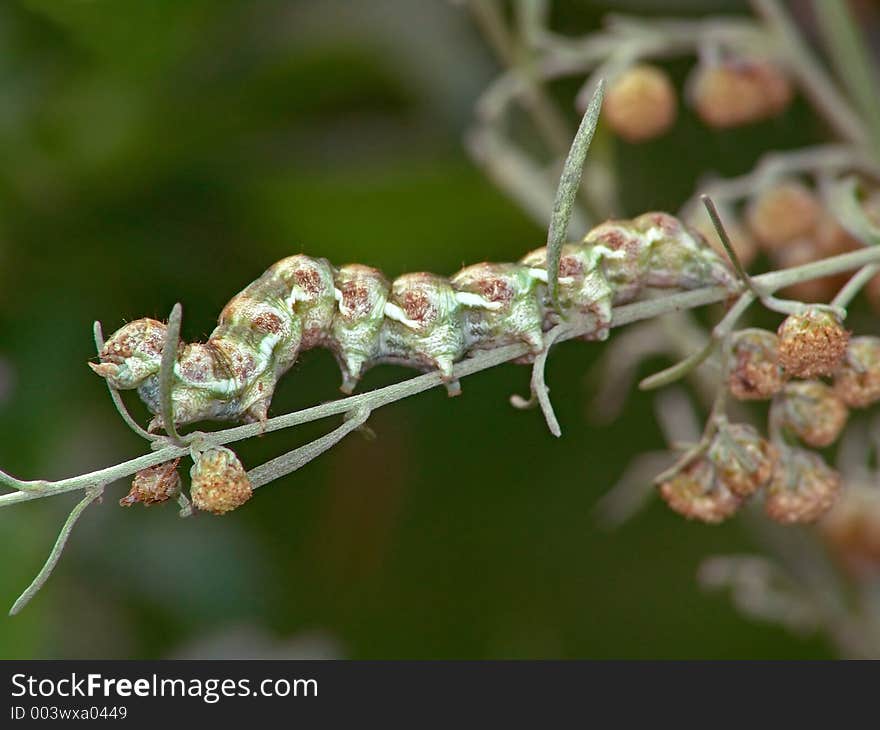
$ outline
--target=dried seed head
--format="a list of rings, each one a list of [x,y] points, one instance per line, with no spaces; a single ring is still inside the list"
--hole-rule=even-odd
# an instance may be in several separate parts
[[[742,500],[716,479],[714,466],[707,459],[697,459],[668,480],[659,485],[659,490],[662,497],[672,509],[690,519],[695,519],[708,523],[719,523],[736,513]]]
[[[874,484],[856,484],[847,484],[846,491],[818,525],[823,536],[834,553],[852,575],[863,578],[871,576],[876,578],[880,570],[880,492]]]
[[[193,504],[199,509],[220,515],[235,509],[245,503],[252,495],[251,483],[240,461],[232,450],[222,447],[213,447],[199,454],[190,472],[191,480],[191,489],[190,494]]]
[[[832,375],[842,360],[847,348],[849,333],[842,326],[837,316],[826,308],[815,306],[800,314],[788,316],[777,330],[779,341],[778,350],[779,362],[790,377],[809,378]]]
[[[731,360],[728,384],[731,392],[736,398],[743,400],[762,400],[770,398],[782,389],[785,381],[784,373],[777,361],[778,357],[777,352],[778,338],[773,332],[759,329],[745,329],[735,333],[732,338],[731,349]]]
[[[846,424],[848,416],[848,409],[832,388],[819,381],[792,381],[786,385],[780,400],[780,408],[781,424],[789,429],[806,444],[818,448],[824,448],[836,440]]]
[[[166,501],[178,495],[180,491],[180,478],[177,468],[181,458],[178,458],[161,464],[141,470],[135,474],[129,494],[118,501],[120,506],[127,507],[140,502],[146,506]]]
[[[776,65],[768,61],[747,59],[731,59],[718,64],[697,66],[688,82],[688,98],[699,116],[707,125],[717,128],[729,128],[763,120],[778,115],[788,106],[793,95],[791,85],[786,74]]]
[[[739,497],[748,497],[767,483],[771,477],[778,455],[778,451],[775,446],[765,439],[751,426],[744,424],[731,424],[722,428],[716,435],[710,447],[708,455],[715,468],[717,481]]]
[[[666,71],[652,65],[640,64],[628,69],[611,82],[605,94],[602,117],[614,132],[629,142],[638,142],[652,139],[666,132],[674,123],[677,113],[677,101],[675,91]]]
[[[880,400],[880,337],[863,336],[851,339],[846,354],[840,367],[835,374],[834,387],[836,393],[846,405],[852,408],[864,408]]]
[[[816,196],[802,183],[795,181],[786,181],[761,192],[750,201],[746,214],[747,222],[750,230],[765,250],[772,251],[781,247],[798,238],[812,234],[819,223],[822,210],[821,204]]]
[[[777,462],[771,481],[768,486],[765,507],[766,512],[771,519],[781,523],[811,522],[816,520],[833,505],[841,489],[841,479],[839,474],[828,466],[819,454],[801,449],[788,449]]]

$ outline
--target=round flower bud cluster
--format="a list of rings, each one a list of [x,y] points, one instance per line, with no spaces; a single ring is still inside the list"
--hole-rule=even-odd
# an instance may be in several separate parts
[[[694,460],[658,486],[660,494],[672,509],[688,518],[710,523],[719,523],[736,513],[745,500],[763,487],[772,477],[778,456],[777,450],[752,427],[744,424],[726,424],[719,429],[704,455]]]
[[[701,120],[709,126],[721,129],[744,125],[777,116],[787,108],[793,98],[793,89],[787,74],[776,64],[766,59],[736,58],[715,63],[697,65],[687,83],[687,98]],[[615,133],[628,142],[640,142],[653,139],[667,132],[677,120],[678,101],[672,81],[663,69],[649,63],[639,63],[625,70],[610,81],[603,105],[603,119]]]
[[[847,490],[819,523],[820,532],[834,555],[848,572],[855,577],[877,579],[880,574],[880,492],[873,483],[857,483],[847,485]]]
[[[813,306],[798,314],[788,316],[781,324],[776,333],[760,329],[745,329],[732,334],[728,384],[729,390],[737,398],[743,400],[766,400],[780,392],[788,378],[813,379],[837,374],[841,389],[847,391],[847,398],[842,391],[839,396],[848,404],[848,398],[859,400],[856,388],[866,392],[861,397],[873,402],[873,394],[868,395],[872,387],[880,388],[880,383],[874,384],[871,376],[862,372],[880,356],[877,338],[858,338],[852,354],[848,354],[849,334],[836,314],[826,307]]]
[[[775,333],[760,329],[744,329],[732,335],[728,385],[730,391],[737,398],[743,400],[765,400],[771,398],[782,389],[785,383],[785,373],[778,361],[778,338]]]
[[[832,507],[841,489],[841,476],[827,465],[820,455],[810,451],[794,448],[785,450],[778,461],[771,480],[766,490],[765,511],[775,521],[787,524],[815,521]]]
[[[768,256],[775,268],[789,268],[858,249],[862,244],[845,230],[824,206],[814,191],[796,179],[783,179],[755,194],[746,206],[745,222],[758,247]],[[781,291],[784,295],[804,302],[817,302],[830,300],[846,281],[850,274],[844,273],[797,283]]]
[[[843,360],[834,377],[834,391],[849,408],[865,408],[880,400],[880,337],[862,336],[851,339]]]
[[[176,459],[143,469],[135,474],[130,492],[119,501],[120,506],[127,507],[137,503],[147,506],[164,502],[177,496],[180,492],[181,481],[177,468],[181,458]]]
[[[736,127],[765,120],[777,116],[787,108],[793,97],[792,85],[784,70],[771,61],[761,59],[735,58],[714,63],[700,64],[695,68],[687,84],[689,101],[702,121],[709,126],[720,129]]]
[[[848,417],[848,408],[831,387],[817,380],[809,381],[794,381],[787,384],[778,399],[779,407],[778,416],[781,424],[807,445],[816,448],[824,448],[835,442],[845,427]]]
[[[817,306],[807,309],[804,313],[788,316],[778,328],[777,333],[779,339],[778,350],[779,363],[790,377],[809,378],[832,375],[841,363],[846,352],[849,340],[849,332],[844,329],[837,315],[829,309]]]
[[[667,132],[674,124],[677,114],[677,101],[674,87],[667,73],[658,67],[646,64],[639,64],[626,70],[610,83],[604,97],[602,118],[617,135],[629,142],[639,142],[655,138]]]
[[[233,510],[245,503],[252,495],[252,486],[245,470],[235,453],[226,447],[212,447],[200,453],[196,459],[190,472],[191,480],[190,496],[194,506],[201,510],[221,515]]]

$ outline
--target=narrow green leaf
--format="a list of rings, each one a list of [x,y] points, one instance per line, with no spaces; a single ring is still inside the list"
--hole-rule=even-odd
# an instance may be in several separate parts
[[[576,134],[566,159],[556,194],[548,232],[547,247],[547,268],[549,293],[554,306],[558,309],[558,273],[562,247],[565,242],[574,202],[580,185],[582,170],[591,141],[597,125],[604,93],[604,81],[600,79]]]
[[[176,430],[173,411],[172,388],[175,376],[174,367],[176,363],[182,317],[182,305],[176,302],[168,319],[165,344],[164,342],[159,379],[160,410],[165,431],[174,441],[181,441]]]

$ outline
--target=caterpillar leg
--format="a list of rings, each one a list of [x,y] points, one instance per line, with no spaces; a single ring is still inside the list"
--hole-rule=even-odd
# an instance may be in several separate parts
[[[427,272],[403,275],[393,282],[389,299],[384,308],[384,319],[380,340],[383,360],[422,369],[437,368],[449,387],[450,394],[455,395],[460,389],[453,384],[453,366],[464,354],[466,345],[461,320],[461,305],[452,286],[445,278]]]
[[[380,339],[390,287],[389,283],[380,270],[357,264],[341,266],[336,272],[334,293],[337,305],[337,311],[332,324],[330,346],[333,350],[342,373],[342,392],[349,394],[354,390],[362,374],[378,355],[380,351]]]

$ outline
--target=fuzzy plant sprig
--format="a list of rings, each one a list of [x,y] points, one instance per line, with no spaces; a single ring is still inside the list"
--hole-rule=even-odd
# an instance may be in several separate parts
[[[704,585],[729,585],[736,607],[748,618],[776,621],[797,630],[820,629],[843,656],[880,657],[880,600],[876,591],[880,510],[873,450],[852,435],[858,431],[873,414],[859,414],[880,400],[880,337],[847,331],[856,319],[844,322],[845,311],[861,291],[875,313],[880,312],[880,268],[871,260],[851,275],[816,276],[768,292],[754,268],[797,270],[877,246],[880,220],[880,69],[862,27],[873,15],[859,4],[824,1],[750,0],[753,16],[682,18],[608,16],[599,29],[576,37],[551,27],[550,0],[465,0],[504,69],[476,103],[476,123],[467,138],[470,153],[496,185],[536,221],[546,221],[553,202],[548,183],[558,172],[568,120],[559,107],[562,78],[582,84],[569,105],[581,109],[599,77],[607,82],[603,121],[572,221],[579,230],[622,213],[615,159],[618,148],[660,138],[674,127],[683,101],[699,121],[719,134],[783,115],[797,93],[823,123],[830,140],[814,146],[765,153],[750,172],[731,179],[705,174],[678,215],[720,251],[733,248],[742,290],[787,318],[778,332],[737,325],[737,309],[753,305],[740,297],[710,332],[686,311],[635,324],[615,336],[587,377],[597,396],[587,413],[603,423],[618,417],[645,359],[660,356],[677,363],[642,381],[642,388],[659,388],[685,377],[709,419],[701,434],[696,410],[682,389],[672,385],[655,395],[655,413],[669,450],[635,454],[620,480],[598,503],[602,523],[619,525],[658,491],[672,507],[690,517],[716,522],[736,513],[766,556],[710,559],[700,577]],[[694,59],[681,95],[663,65],[670,58]],[[842,434],[834,470],[817,452]],[[813,19],[822,56],[799,25],[798,16]],[[753,428],[762,401],[767,408],[766,438]],[[774,524],[821,518],[807,530],[783,529]],[[705,195],[713,201],[716,221],[705,215]],[[521,139],[524,116],[532,125]],[[666,478],[651,488],[658,471]]]
[[[159,412],[166,415],[166,435],[152,434],[138,425],[127,411],[116,389],[109,382],[112,399],[126,424],[151,444],[151,452],[103,469],[57,481],[21,480],[0,471],[0,483],[13,491],[0,495],[0,507],[76,491],[85,493],[69,515],[43,569],[14,605],[11,613],[17,613],[43,585],[57,563],[73,527],[85,509],[99,498],[110,484],[134,476],[135,483],[126,503],[179,499],[182,517],[191,515],[192,509],[168,467],[187,455],[194,459],[191,498],[203,509],[222,514],[240,505],[258,488],[294,472],[364,425],[373,410],[449,382],[440,372],[430,372],[393,385],[257,422],[209,432],[195,431],[183,435],[176,432],[171,390],[182,308],[177,304],[170,315],[162,351],[162,369],[159,375]],[[818,262],[734,282],[729,286],[706,286],[689,291],[676,292],[614,308],[611,328],[736,298],[716,332],[725,341],[738,315],[758,298],[772,308],[778,307],[771,294],[784,286],[880,263],[880,246],[844,254]],[[246,472],[227,445],[247,438],[338,415],[346,417],[342,424],[324,436]],[[548,333],[545,349],[535,358],[532,382],[534,400],[540,403],[552,432],[559,434],[543,377],[543,367],[550,345],[590,334],[590,325],[563,322]],[[451,376],[456,380],[530,354],[525,344],[510,344],[477,353],[455,365]],[[569,156],[569,167],[582,165],[599,106],[600,91],[586,116]],[[556,232],[566,230],[568,213],[563,209],[550,232],[550,246],[561,248],[563,236]],[[577,174],[570,169],[562,176],[558,197],[564,201],[577,185]],[[98,352],[105,347],[99,322],[94,325]]]

